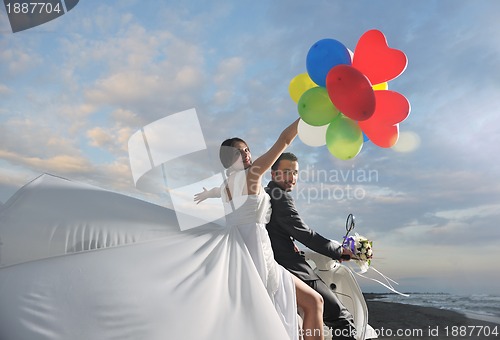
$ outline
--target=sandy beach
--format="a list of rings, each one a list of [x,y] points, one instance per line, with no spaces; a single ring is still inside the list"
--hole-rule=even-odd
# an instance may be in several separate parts
[[[365,294],[365,298],[368,306],[369,314],[369,324],[376,330],[379,335],[379,339],[440,339],[444,338],[457,339],[500,339],[500,324],[477,319],[452,311],[428,307],[424,307],[395,303],[376,301],[371,300],[378,296],[375,294]]]

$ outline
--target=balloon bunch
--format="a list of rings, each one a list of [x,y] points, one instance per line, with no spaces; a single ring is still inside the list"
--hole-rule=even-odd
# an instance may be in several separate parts
[[[379,147],[390,148],[397,142],[399,135],[399,123],[406,119],[410,112],[410,104],[404,96],[397,92],[388,90],[388,82],[403,73],[407,65],[407,57],[402,51],[390,48],[383,33],[377,30],[371,30],[364,33],[360,38],[353,53],[337,40],[331,39],[323,39],[315,43],[308,52],[306,60],[307,73],[299,74],[291,80],[289,88],[290,97],[297,103],[300,117],[299,128],[299,138],[306,144],[312,146],[321,146],[326,144],[331,154],[340,159],[344,160],[353,158],[360,152],[364,142],[369,140]]]

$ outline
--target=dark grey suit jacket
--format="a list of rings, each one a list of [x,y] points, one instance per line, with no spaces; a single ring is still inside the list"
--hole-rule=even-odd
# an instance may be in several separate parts
[[[334,259],[340,259],[341,253],[341,244],[335,241],[327,239],[309,228],[300,217],[296,209],[292,196],[287,192],[280,188],[275,182],[271,181],[266,188],[266,192],[271,196],[272,212],[270,221],[267,225],[268,233],[270,237],[275,258],[278,263],[304,281],[317,280],[319,278],[301,255],[295,251],[293,240],[296,240],[303,244],[310,249]]]

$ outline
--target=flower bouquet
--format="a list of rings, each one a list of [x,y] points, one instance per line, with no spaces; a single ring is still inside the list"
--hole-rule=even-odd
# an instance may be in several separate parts
[[[358,264],[361,270],[361,274],[367,271],[371,263],[371,259],[373,258],[372,241],[367,239],[366,237],[362,236],[357,233],[356,232],[354,236],[344,237],[343,247],[350,249],[354,256],[352,259]]]
[[[372,248],[373,242],[355,232],[354,236],[350,236],[345,238],[344,239],[343,247],[351,250],[354,255],[352,259],[356,261],[360,268],[362,273],[366,272],[371,263],[371,259],[373,258],[373,252]]]

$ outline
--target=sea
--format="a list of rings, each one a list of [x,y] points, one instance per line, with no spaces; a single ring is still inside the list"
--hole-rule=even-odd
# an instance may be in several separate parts
[[[375,294],[368,300],[376,301],[380,301],[430,307],[458,312],[463,314],[470,318],[492,322],[500,324],[500,296],[496,295],[482,294],[462,295],[458,295],[446,293],[410,293],[408,297],[392,293]]]

